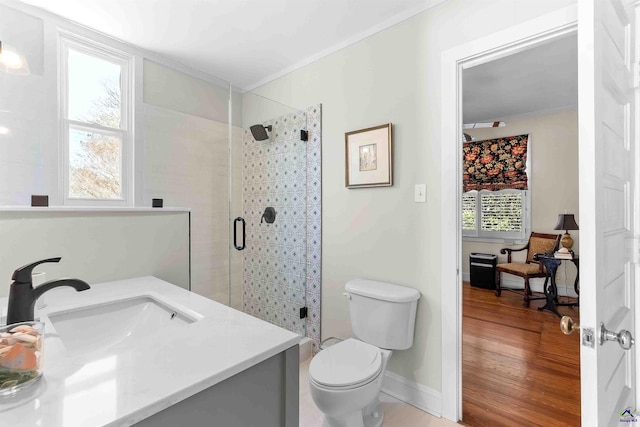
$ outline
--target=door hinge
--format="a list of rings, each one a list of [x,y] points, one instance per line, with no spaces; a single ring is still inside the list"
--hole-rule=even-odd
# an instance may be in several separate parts
[[[308,310],[307,307],[304,307],[300,308],[300,319],[302,319],[306,318],[308,314]]]

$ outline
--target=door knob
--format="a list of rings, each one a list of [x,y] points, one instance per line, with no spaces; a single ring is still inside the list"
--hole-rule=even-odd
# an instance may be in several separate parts
[[[575,331],[579,331],[580,330],[580,326],[578,323],[574,323],[574,322],[571,317],[567,316],[563,316],[561,319],[560,324],[560,328],[562,332],[566,335],[568,335]]]
[[[601,322],[600,327],[600,345],[603,345],[605,341],[617,341],[624,350],[628,350],[634,345],[635,341],[631,333],[627,330],[623,329],[618,333],[611,331],[607,330],[603,322]]]

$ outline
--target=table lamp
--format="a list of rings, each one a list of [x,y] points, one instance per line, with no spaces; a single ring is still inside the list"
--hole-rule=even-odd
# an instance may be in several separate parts
[[[574,242],[573,239],[567,230],[578,230],[579,228],[576,222],[573,214],[565,214],[567,213],[558,215],[558,222],[554,229],[555,230],[565,230],[565,233],[562,237],[560,242],[562,247],[567,249],[565,250],[570,252]]]

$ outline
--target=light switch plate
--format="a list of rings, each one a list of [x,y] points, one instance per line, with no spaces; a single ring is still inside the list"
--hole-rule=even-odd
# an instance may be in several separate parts
[[[414,201],[417,202],[422,203],[426,202],[426,184],[415,184],[414,195]]]

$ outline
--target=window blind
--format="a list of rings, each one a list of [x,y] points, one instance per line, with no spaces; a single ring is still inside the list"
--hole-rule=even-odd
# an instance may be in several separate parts
[[[520,192],[515,192],[501,193],[480,193],[481,200],[480,207],[480,226],[482,231],[492,231],[521,232],[523,224],[522,221],[523,214],[522,210],[524,193]]]
[[[463,193],[462,200],[462,218],[463,230],[476,230],[476,202],[477,192],[471,193]]]
[[[485,190],[494,191],[502,189],[519,189],[524,190],[528,189],[526,168],[528,135],[520,135],[481,141],[471,141],[463,144],[463,192],[474,190]]]

